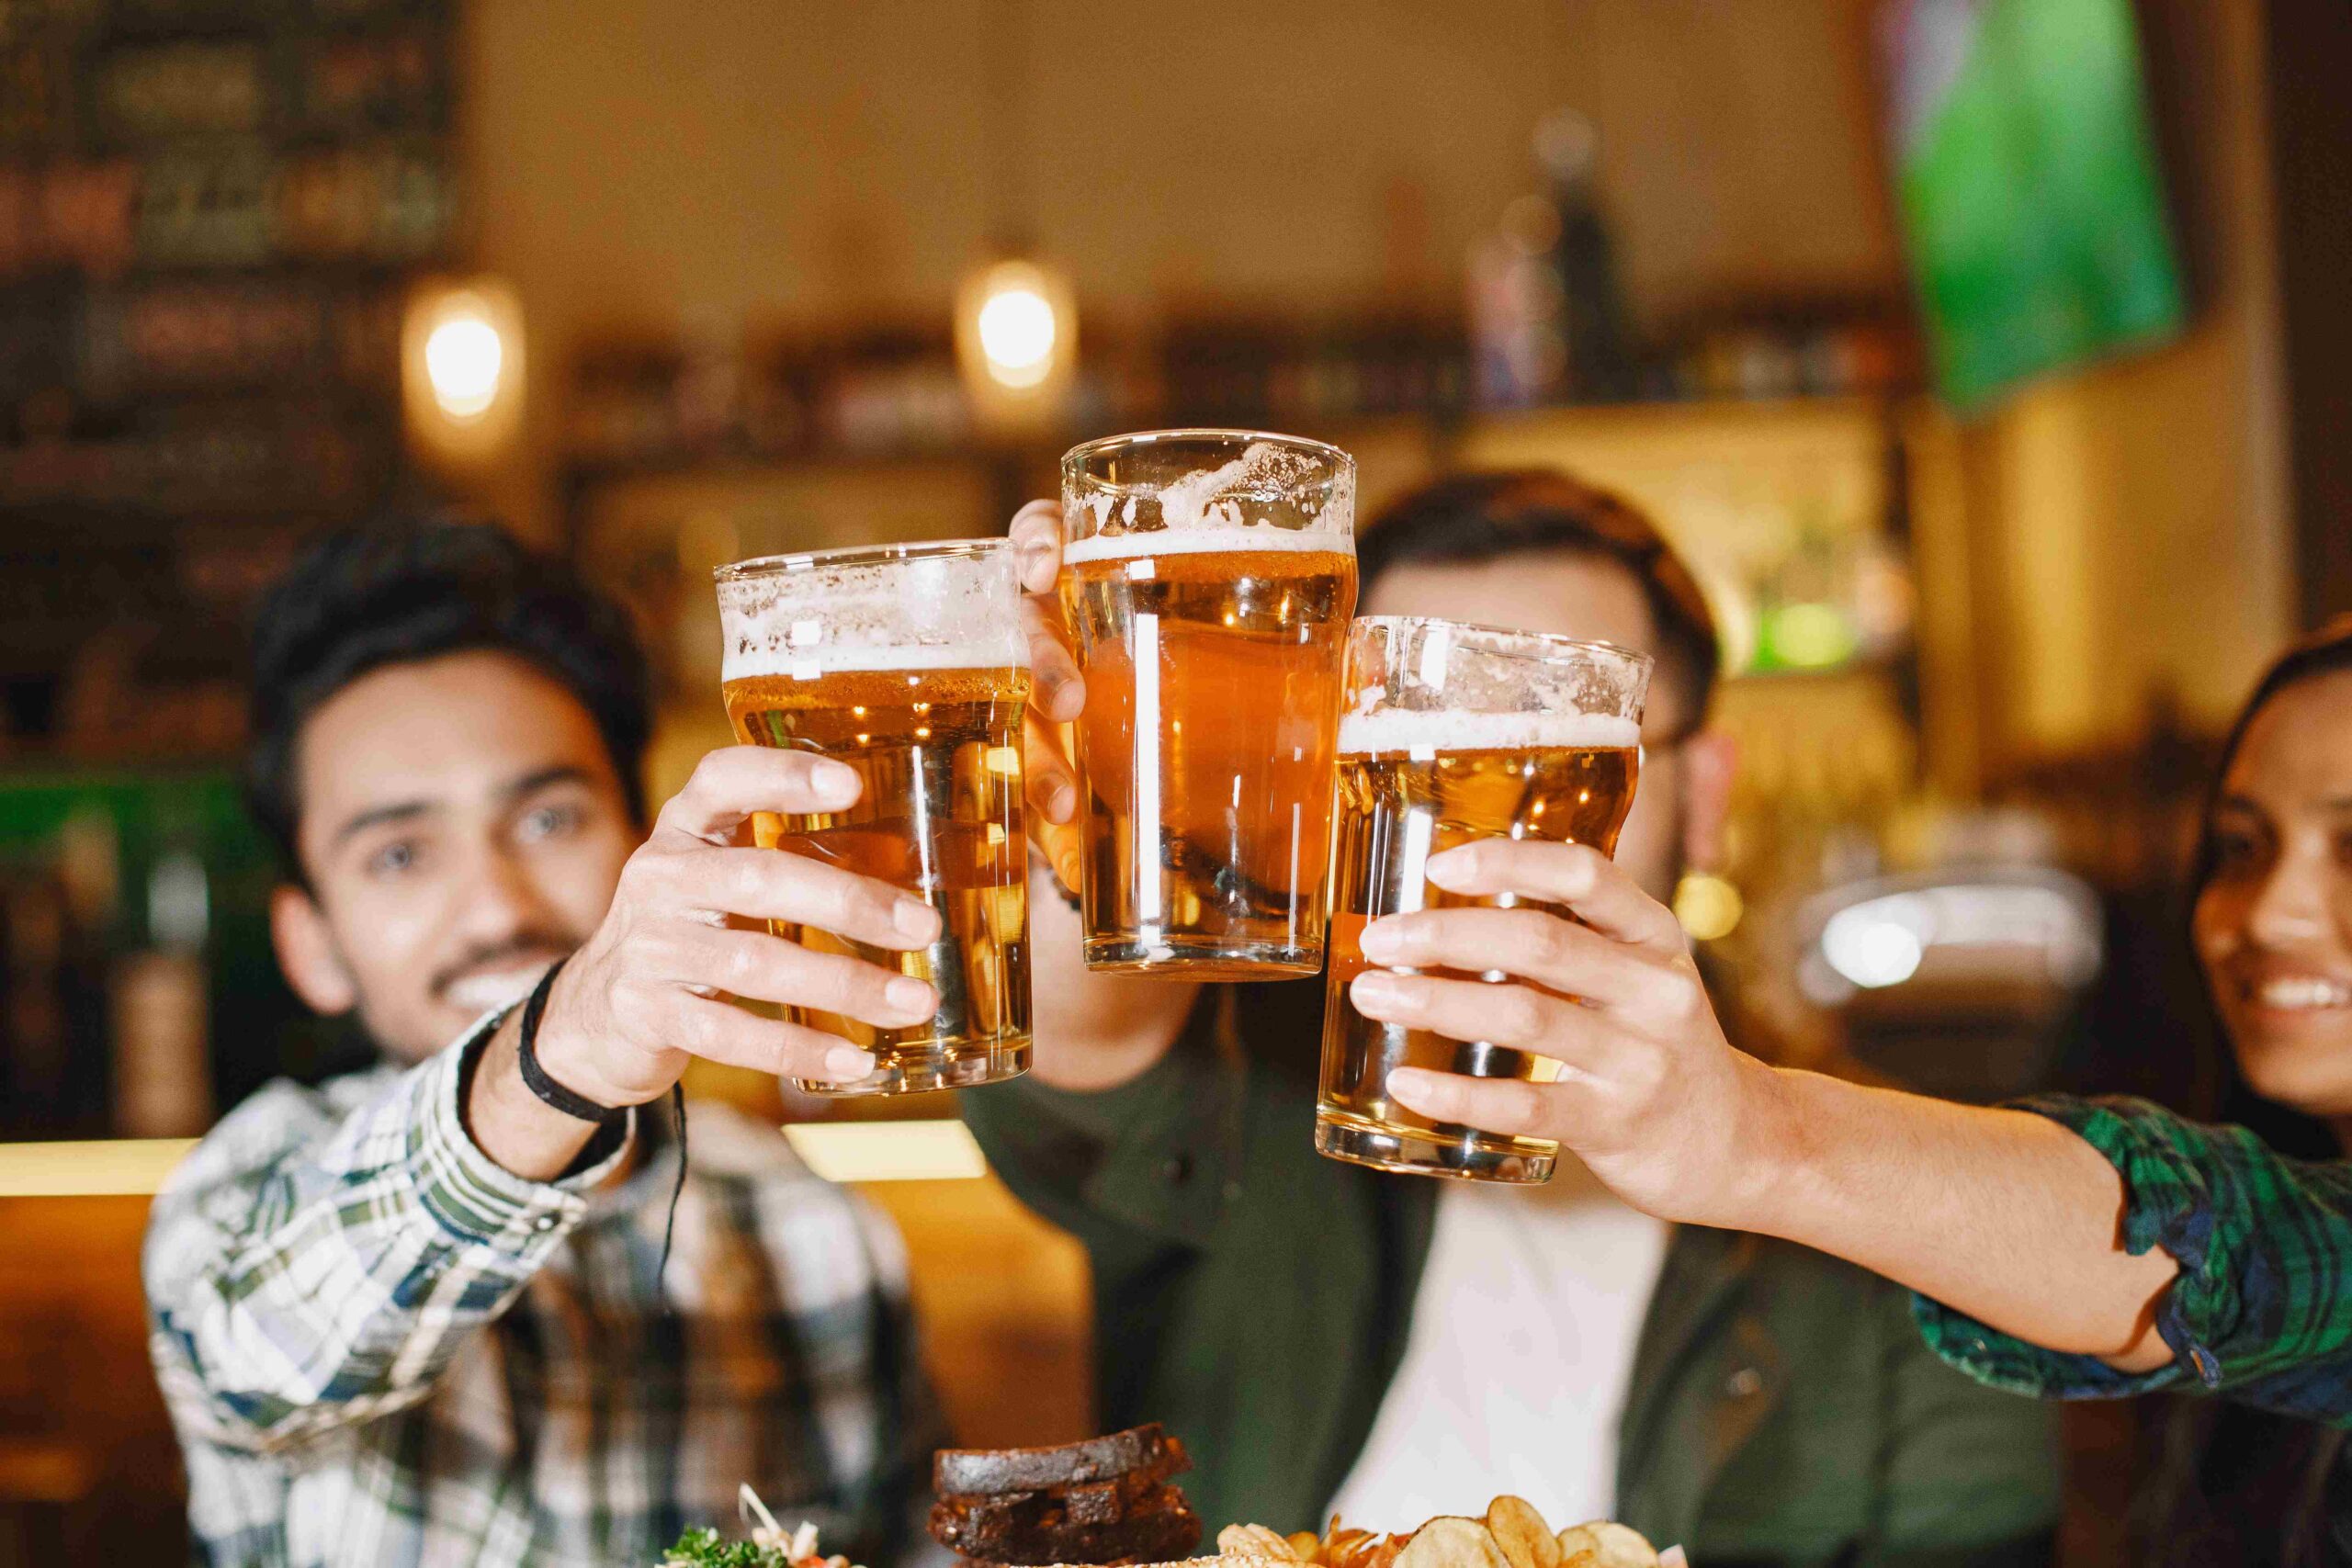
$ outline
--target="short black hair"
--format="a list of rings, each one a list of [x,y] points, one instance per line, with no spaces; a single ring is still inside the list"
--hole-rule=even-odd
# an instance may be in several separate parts
[[[305,553],[264,596],[254,626],[246,795],[251,812],[280,852],[288,876],[305,881],[297,848],[300,809],[297,779],[300,731],[313,713],[337,693],[373,671],[461,651],[490,649],[521,657],[563,685],[588,711],[605,745],[633,819],[644,820],[642,764],[650,729],[650,671],[625,611],[559,558],[530,550],[497,526],[435,516],[408,516],[371,523],[329,536]]]
[[[1360,531],[1357,543],[1361,595],[1366,597],[1380,574],[1402,563],[1467,564],[1528,552],[1557,550],[1617,563],[1638,581],[1651,613],[1659,646],[1655,651],[1661,674],[1677,682],[1690,700],[1679,739],[1703,724],[1722,654],[1715,622],[1695,578],[1645,513],[1621,496],[1551,468],[1464,472],[1423,485],[1387,505]]]

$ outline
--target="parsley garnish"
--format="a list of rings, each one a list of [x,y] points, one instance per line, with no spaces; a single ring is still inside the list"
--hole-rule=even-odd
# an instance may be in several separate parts
[[[761,1547],[748,1541],[725,1542],[715,1529],[687,1529],[670,1551],[662,1568],[791,1568],[782,1550]]]

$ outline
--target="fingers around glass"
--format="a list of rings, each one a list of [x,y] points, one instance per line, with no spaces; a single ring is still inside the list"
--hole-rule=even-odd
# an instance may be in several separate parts
[[[1067,645],[1067,634],[1057,608],[1047,602],[1030,598],[1021,605],[1022,623],[1028,645],[1033,679],[1031,706],[1053,722],[1065,723],[1077,719],[1084,708],[1084,685],[1079,668]]]
[[[1628,874],[1596,850],[1587,845],[1495,837],[1460,845],[1430,857],[1425,869],[1428,880],[1447,892],[1465,896],[1517,895],[1565,905],[1593,929],[1631,944],[1679,953],[1686,948],[1681,930],[1669,910],[1645,893]]]
[[[725,842],[755,813],[803,814],[838,810],[856,803],[864,789],[857,772],[842,763],[800,751],[772,750],[753,746],[734,746],[715,750],[704,756],[684,787],[662,808],[656,828],[714,842]]]
[[[1412,1112],[1436,1122],[1464,1125],[1514,1138],[1557,1136],[1552,1111],[1560,1086],[1540,1086],[1514,1079],[1474,1077],[1401,1066],[1389,1074],[1385,1087],[1395,1101]]]
[[[938,1007],[938,993],[929,983],[844,954],[817,952],[780,937],[759,932],[696,927],[685,940],[677,978],[685,985],[715,987],[737,996],[847,1016],[880,1028],[902,1028],[926,1021]]]
[[[941,915],[922,899],[881,880],[830,865],[803,855],[778,854],[765,849],[707,847],[684,851],[655,861],[651,870],[668,905],[677,910],[707,911],[716,903],[718,913],[813,927],[875,946],[899,951],[916,951],[938,938]]]
[[[1355,976],[1349,988],[1353,1004],[1368,1018],[1430,1032],[1452,1040],[1505,1045],[1558,1059],[1574,1061],[1592,1054],[1597,1021],[1590,1010],[1527,986],[1398,975],[1371,969]]]
[[[786,1077],[839,1082],[854,1081],[874,1072],[874,1055],[846,1043],[838,1036],[806,1025],[766,1019],[725,1002],[680,993],[671,1033],[683,1048],[704,1059]]]
[[[1057,728],[1040,721],[1033,713],[1024,723],[1023,761],[1027,801],[1045,823],[1066,824],[1075,817],[1078,802],[1076,773],[1064,751]],[[1031,827],[1034,838],[1042,824],[1033,820]]]
[[[1055,592],[1061,567],[1063,510],[1058,501],[1040,499],[1028,502],[1015,514],[1008,531],[1014,547],[1017,571],[1023,590],[1031,594],[1047,594]]]
[[[1474,973],[1498,971],[1537,982],[1547,988],[1604,1006],[1640,1001],[1658,981],[1657,960],[1649,953],[1541,908],[1466,908],[1402,913],[1377,919],[1363,930],[1360,947],[1365,959],[1383,966],[1455,969]]]

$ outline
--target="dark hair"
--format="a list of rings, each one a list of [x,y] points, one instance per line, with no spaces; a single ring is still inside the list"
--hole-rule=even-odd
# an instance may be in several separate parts
[[[250,808],[297,881],[304,877],[296,847],[300,811],[296,775],[301,730],[311,715],[336,693],[375,670],[461,651],[491,649],[520,656],[562,684],[587,710],[604,740],[633,818],[645,815],[641,765],[650,733],[650,676],[625,612],[558,558],[530,551],[496,526],[435,518],[405,518],[364,525],[329,536],[304,554],[264,597],[254,625],[246,793]]]
[[[2210,1400],[2188,1399],[2174,1403],[2159,1423],[2157,1461],[2135,1505],[2137,1529],[2153,1564],[2260,1560],[2286,1564],[2326,1562],[2332,1511],[2342,1500],[2331,1495],[2346,1437],[2342,1431],[2258,1410],[2214,1406]],[[2191,909],[2219,868],[2213,818],[2232,766],[2255,719],[2282,693],[2310,680],[2352,669],[2352,616],[2347,615],[2290,647],[2260,678],[2230,730],[2208,789],[2188,889]],[[2328,1128],[2315,1118],[2257,1095],[2239,1073],[2233,1053],[2222,1051],[2215,1066],[2220,1094],[2206,1111],[2247,1128],[2283,1153],[2312,1159],[2338,1159],[2343,1153]],[[2198,972],[2211,1003],[2211,979],[2199,963]]]
[[[2219,851],[2213,819],[2231,768],[2256,717],[2284,691],[2310,680],[2352,669],[2352,615],[2343,615],[2289,647],[2264,672],[2233,723],[2207,788],[2188,889],[2191,910],[2218,870]],[[2225,1052],[2218,1071],[2220,1100],[2214,1110],[2225,1119],[2247,1125],[2283,1152],[2309,1158],[2339,1158],[2341,1152],[2332,1133],[2316,1119],[2254,1094],[2236,1069],[2233,1057]],[[2199,976],[2210,995],[2210,979],[2199,965]]]
[[[1720,645],[1713,619],[1694,577],[1644,512],[1622,497],[1553,469],[1522,469],[1467,473],[1448,477],[1414,490],[1382,510],[1358,536],[1359,579],[1364,596],[1382,572],[1403,563],[1476,563],[1523,552],[1557,550],[1617,563],[1639,581],[1655,623],[1660,675],[1677,681],[1690,700],[1682,733],[1693,731],[1702,723],[1718,670]]]

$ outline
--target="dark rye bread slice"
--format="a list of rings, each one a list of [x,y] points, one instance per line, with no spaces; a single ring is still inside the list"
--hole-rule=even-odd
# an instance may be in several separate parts
[[[1146,1472],[1051,1489],[946,1496],[934,1505],[934,1518],[941,1523],[954,1522],[976,1532],[1001,1532],[1055,1511],[1082,1523],[1107,1524],[1152,1509],[1158,1501],[1154,1495],[1166,1491],[1163,1483]]]
[[[1182,1444],[1155,1423],[1113,1434],[1055,1447],[937,1450],[934,1457],[934,1494],[943,1498],[1057,1489],[1134,1474],[1145,1474],[1159,1482],[1191,1468]]]
[[[1187,1548],[1198,1540],[1201,1525],[1179,1489],[1156,1485],[1132,1500],[1131,1506],[1114,1510],[1093,1506],[1089,1499],[1045,1493],[1016,1494],[1004,1498],[944,1500],[932,1507],[929,1532],[937,1542],[967,1557],[1010,1563],[1101,1563],[1145,1553],[1162,1554],[1173,1546]]]
[[[992,1564],[999,1568],[1050,1568],[1054,1565],[1099,1565],[1170,1562],[1188,1557],[1201,1539],[1201,1522],[1179,1495],[1171,1494],[1172,1504],[1149,1515],[1108,1525],[1090,1525],[1065,1518],[1055,1525],[982,1545],[951,1540],[938,1529],[935,1513],[933,1535],[967,1562]]]

